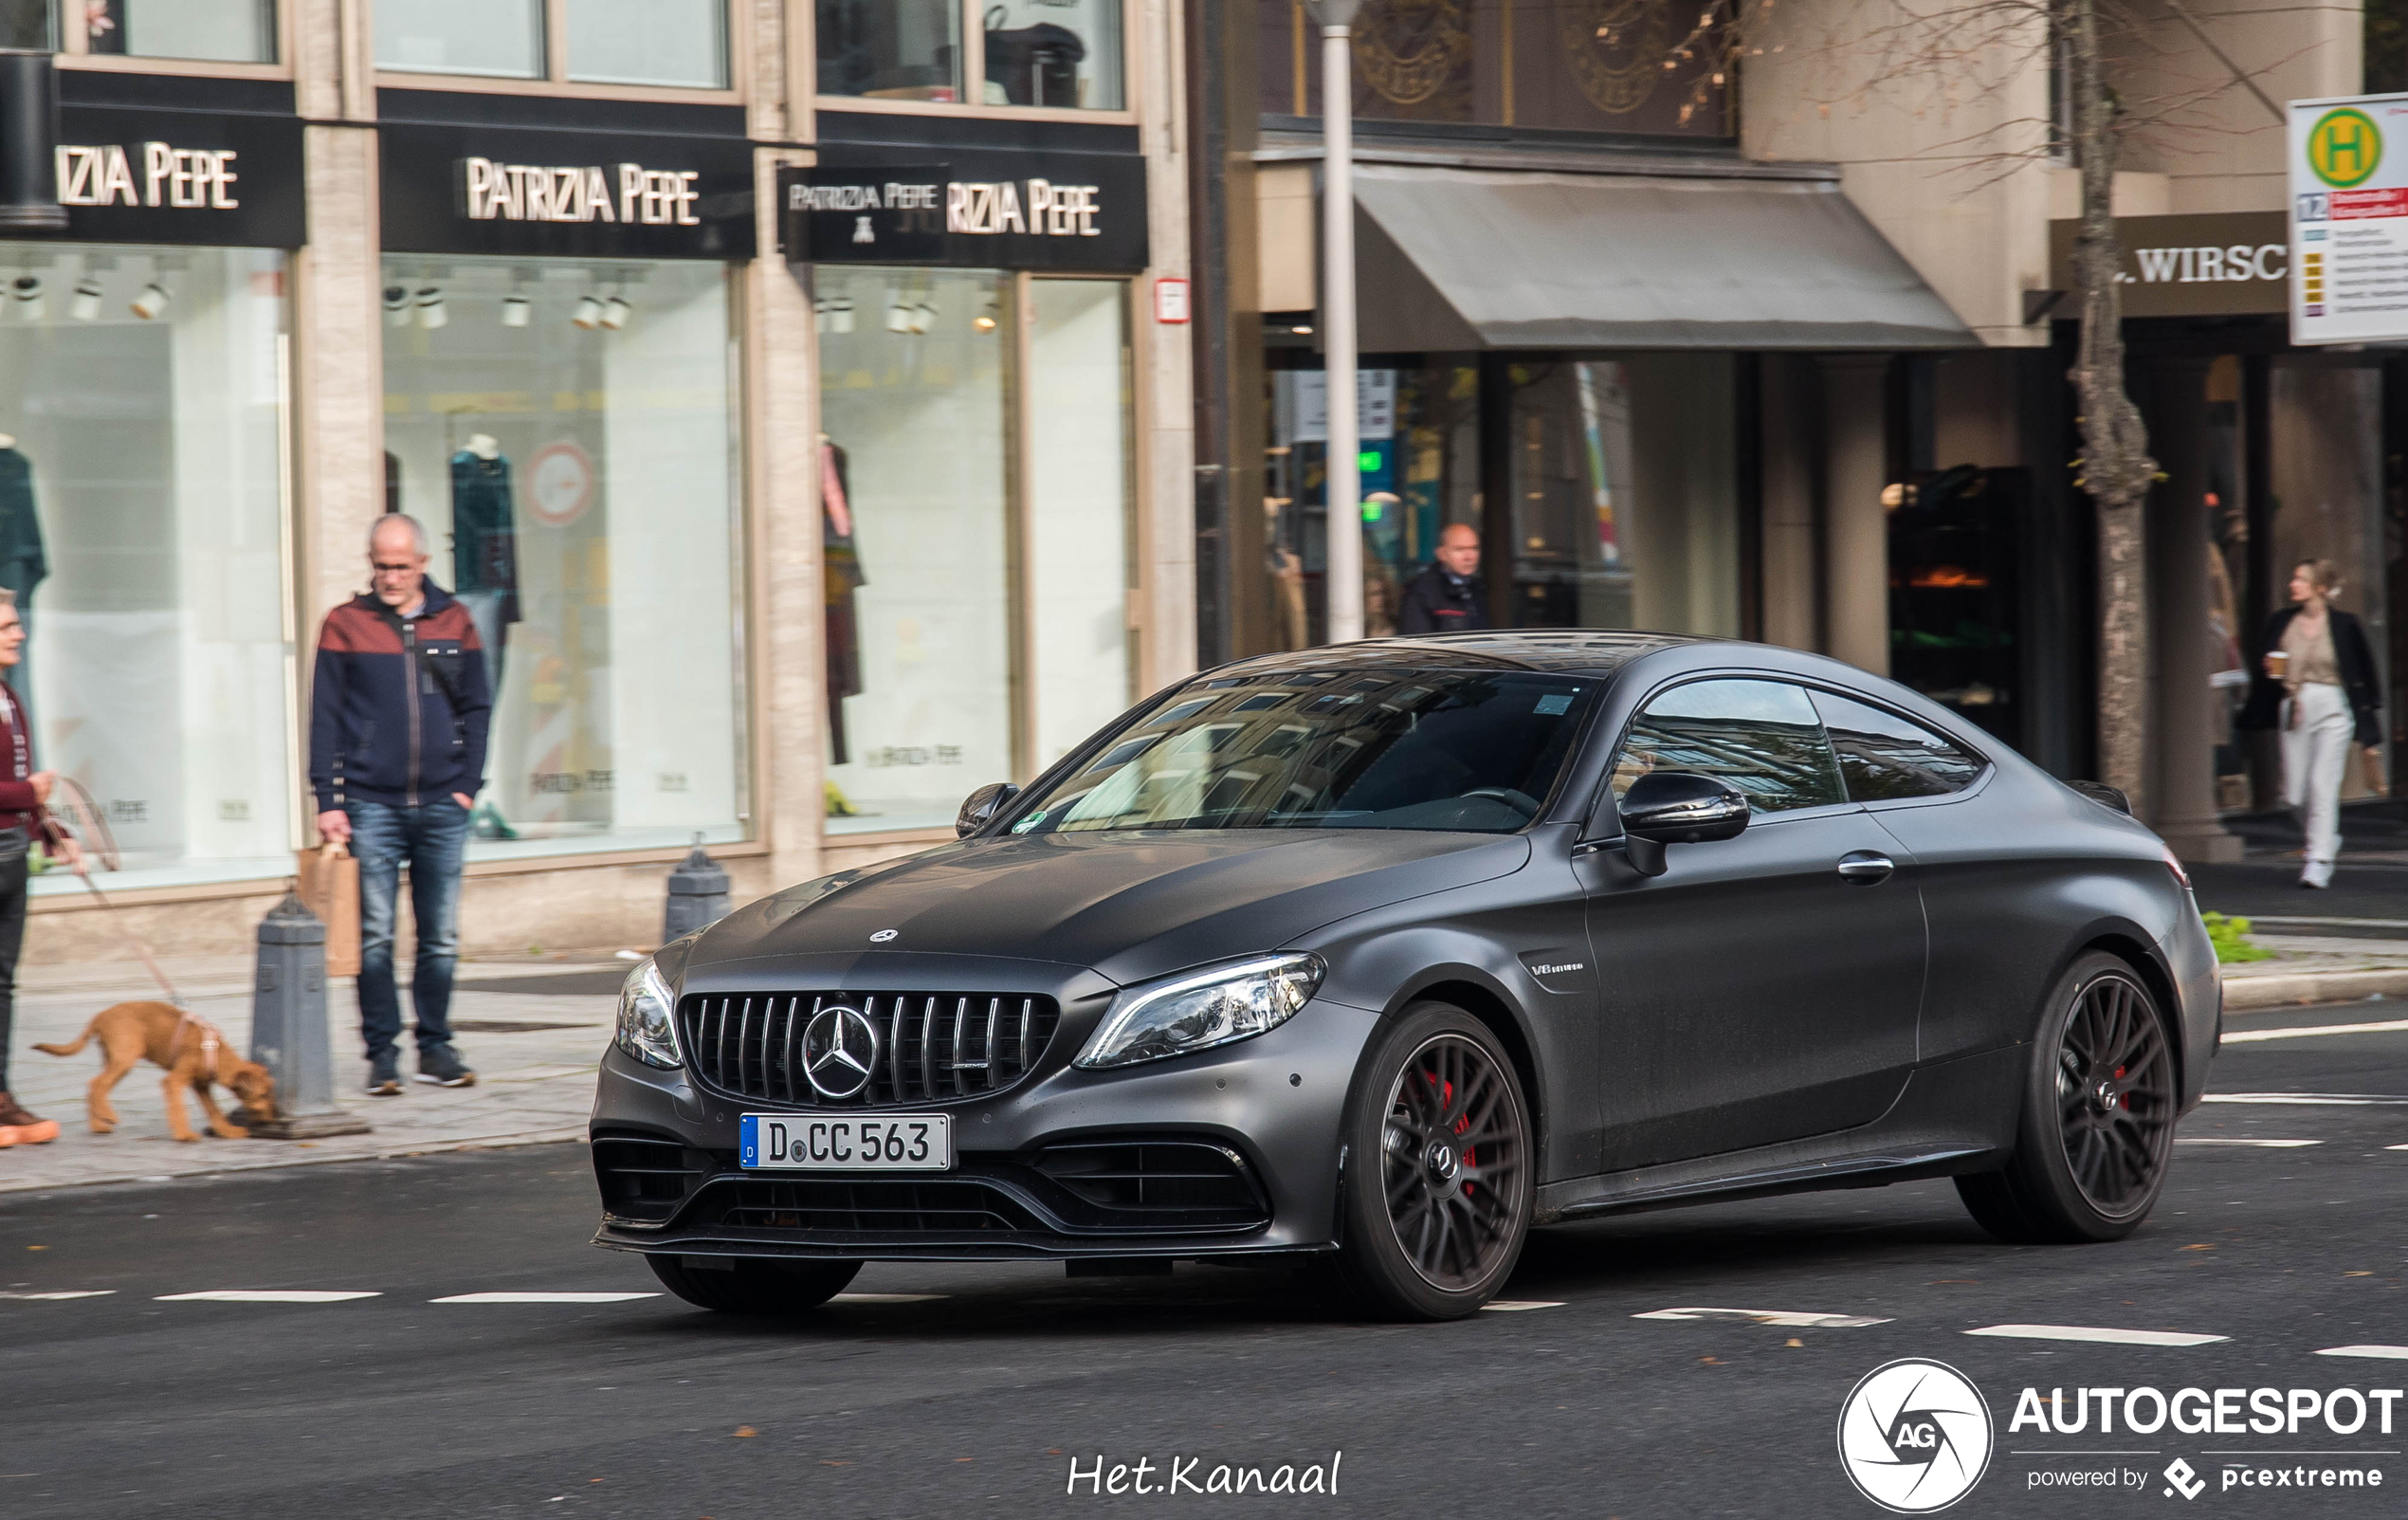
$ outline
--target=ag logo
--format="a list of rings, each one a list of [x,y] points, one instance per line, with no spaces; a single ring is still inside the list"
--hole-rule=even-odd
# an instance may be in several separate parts
[[[1942,1363],[1906,1358],[1878,1367],[1859,1382],[1844,1401],[1838,1427],[1838,1444],[1843,1465],[1852,1482],[1870,1500],[1894,1512],[1919,1514],[1944,1510],[1972,1490],[1982,1476],[1992,1454],[1994,1431],[1991,1415],[1979,1390],[1961,1374]]]
[[[2375,121],[2362,111],[2344,107],[2326,112],[2311,128],[2305,147],[2309,167],[2324,182],[2340,190],[2358,186],[2374,174],[2382,156],[2382,137]]]

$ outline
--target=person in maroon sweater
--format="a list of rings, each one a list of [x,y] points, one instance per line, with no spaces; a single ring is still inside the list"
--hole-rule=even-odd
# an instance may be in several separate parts
[[[14,980],[26,921],[29,850],[38,835],[51,857],[80,872],[84,869],[79,845],[45,810],[55,780],[54,773],[32,769],[32,742],[24,709],[4,676],[0,676],[0,1147],[49,1142],[59,1134],[59,1124],[28,1113],[8,1091],[7,1068],[12,1035]],[[0,672],[19,665],[27,634],[13,593],[0,588]]]

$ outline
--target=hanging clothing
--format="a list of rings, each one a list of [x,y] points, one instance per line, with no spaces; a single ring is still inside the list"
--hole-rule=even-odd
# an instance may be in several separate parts
[[[455,593],[502,593],[500,624],[521,621],[518,601],[519,582],[515,537],[515,516],[510,462],[505,455],[487,460],[463,449],[451,458]]]
[[[842,700],[864,691],[855,591],[867,583],[854,542],[854,521],[848,493],[848,463],[844,449],[823,440],[821,447],[821,492],[823,510],[823,590],[826,626],[827,704],[832,764],[848,763],[848,747]]]

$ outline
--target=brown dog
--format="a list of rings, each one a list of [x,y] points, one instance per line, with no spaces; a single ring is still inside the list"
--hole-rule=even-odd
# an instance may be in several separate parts
[[[104,1054],[103,1070],[88,1088],[88,1119],[96,1134],[113,1131],[119,1118],[110,1100],[111,1090],[144,1057],[167,1070],[162,1085],[170,1134],[177,1142],[197,1142],[182,1101],[183,1091],[192,1090],[207,1115],[211,1132],[225,1139],[247,1138],[248,1130],[224,1118],[211,1095],[211,1083],[226,1087],[238,1098],[240,1115],[256,1123],[274,1116],[274,1078],[265,1068],[239,1057],[213,1027],[169,1003],[133,1000],[102,1010],[74,1041],[64,1044],[35,1044],[35,1049],[59,1056],[75,1055],[97,1035]]]

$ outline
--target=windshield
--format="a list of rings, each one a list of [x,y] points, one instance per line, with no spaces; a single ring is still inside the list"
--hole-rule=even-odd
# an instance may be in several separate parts
[[[1600,681],[1551,675],[1439,670],[1341,670],[1207,679],[1180,689],[1084,767],[1024,804],[1014,833],[1143,829],[1375,828],[1510,833],[1534,820],[1556,781]]]

